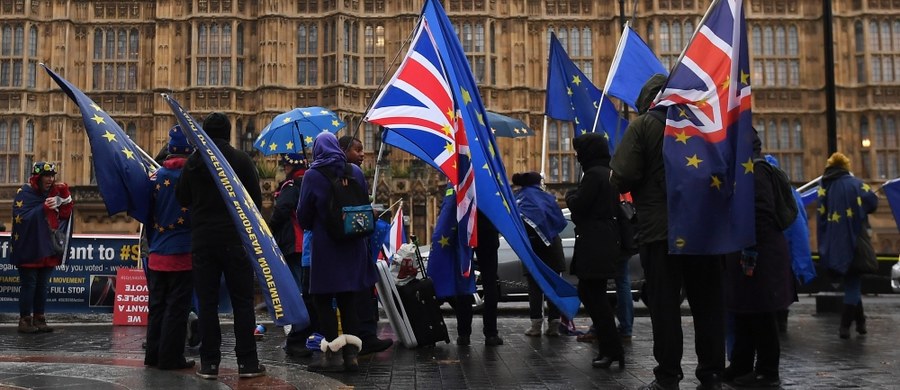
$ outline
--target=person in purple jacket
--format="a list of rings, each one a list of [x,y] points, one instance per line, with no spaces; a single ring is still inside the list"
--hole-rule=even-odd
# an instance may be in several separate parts
[[[305,175],[297,211],[298,221],[305,231],[312,231],[313,247],[310,272],[310,293],[318,314],[320,331],[324,337],[320,345],[322,353],[319,359],[308,366],[311,371],[341,371],[358,369],[357,357],[362,345],[361,339],[357,336],[359,323],[355,301],[357,293],[376,284],[377,275],[374,262],[369,260],[366,237],[337,240],[330,236],[326,228],[330,200],[332,196],[332,184],[329,176],[342,176],[348,163],[335,135],[329,132],[321,132],[313,143],[313,160]],[[353,178],[363,189],[367,188],[367,182],[360,167],[349,163]],[[335,299],[340,313],[342,335],[338,335],[338,317],[332,303]]]

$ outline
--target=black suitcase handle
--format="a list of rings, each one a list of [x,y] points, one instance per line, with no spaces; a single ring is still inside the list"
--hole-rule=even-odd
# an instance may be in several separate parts
[[[418,264],[424,278],[428,277],[425,267],[423,259],[420,252],[417,236],[413,234],[414,235],[410,235],[411,242],[412,242],[415,248],[415,253]]]

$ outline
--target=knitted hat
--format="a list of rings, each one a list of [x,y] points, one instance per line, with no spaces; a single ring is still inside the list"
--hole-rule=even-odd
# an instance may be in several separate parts
[[[301,168],[305,168],[305,162],[302,155],[297,153],[287,153],[285,154],[281,154],[281,162],[280,160],[281,165],[292,165]]]
[[[210,114],[204,119],[202,127],[209,137],[216,139],[223,139],[227,140],[230,139],[231,127],[230,119],[223,113],[219,112],[215,112]]]
[[[530,171],[529,172],[517,173],[513,174],[512,179],[512,184],[520,186],[526,186],[539,185],[542,179],[540,174],[538,172]]]
[[[175,154],[186,155],[191,154],[194,150],[193,146],[189,143],[181,130],[180,126],[176,125],[170,129],[169,134],[168,148],[167,149],[169,154]]]
[[[37,162],[33,164],[32,171],[32,175],[53,175],[57,174],[57,172],[55,164],[41,161],[42,162]]]
[[[826,164],[826,168],[831,167],[839,167],[845,169],[849,171],[850,169],[850,161],[847,156],[840,152],[834,152],[828,159]]]

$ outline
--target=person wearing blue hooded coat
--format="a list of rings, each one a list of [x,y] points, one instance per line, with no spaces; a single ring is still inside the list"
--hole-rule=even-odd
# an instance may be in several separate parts
[[[297,210],[298,221],[303,230],[312,231],[312,252],[310,270],[310,291],[319,319],[319,328],[324,338],[321,343],[322,358],[310,364],[309,369],[315,371],[339,371],[357,369],[357,357],[362,345],[361,339],[357,336],[359,323],[355,301],[356,294],[375,285],[377,276],[374,262],[369,259],[366,237],[344,239],[339,242],[330,236],[326,228],[330,200],[333,192],[330,176],[337,177],[342,175],[348,163],[335,135],[329,132],[321,132],[313,143],[313,160],[305,175]],[[367,182],[360,168],[354,164],[349,164],[353,179],[363,189],[367,188]],[[338,335],[337,317],[332,304],[335,298],[340,312],[342,335]]]
[[[567,223],[555,197],[541,188],[541,175],[537,172],[515,173],[512,177],[512,184],[520,187],[515,193],[516,201],[532,247],[541,260],[557,273],[562,272],[565,267],[565,262],[561,239],[559,233],[565,228]],[[547,304],[547,325],[546,336],[559,336],[560,312],[554,304],[545,298],[540,288],[530,275],[526,273],[529,289],[529,311],[531,322],[531,327],[523,333],[528,336],[537,337],[541,336],[543,318],[542,307],[545,300]]]
[[[843,153],[835,152],[827,161],[825,171],[821,179],[821,185],[818,195],[819,206],[817,216],[817,234],[821,265],[844,284],[844,304],[839,331],[839,337],[847,340],[850,336],[850,326],[855,320],[857,333],[862,335],[867,333],[866,322],[861,299],[861,282],[860,273],[851,266],[860,254],[856,251],[861,235],[868,235],[868,215],[874,212],[878,205],[878,198],[869,186],[850,173],[850,161]]]

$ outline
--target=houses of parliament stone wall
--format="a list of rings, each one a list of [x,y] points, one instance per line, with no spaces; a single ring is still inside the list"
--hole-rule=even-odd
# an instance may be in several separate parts
[[[26,181],[26,169],[34,160],[58,163],[61,179],[74,186],[78,233],[129,233],[138,231],[137,223],[124,215],[107,216],[95,184],[92,158],[78,110],[39,66],[42,62],[85,91],[151,156],[163,146],[174,118],[159,93],[169,93],[198,118],[222,110],[233,120],[232,144],[255,155],[269,206],[279,176],[273,158],[254,153],[251,142],[275,115],[297,106],[323,106],[335,110],[348,125],[340,134],[354,134],[363,141],[367,153],[364,169],[371,180],[378,165],[377,201],[388,205],[401,198],[413,232],[428,241],[445,185],[435,172],[402,151],[386,148],[378,163],[380,129],[361,120],[373,98],[402,58],[422,5],[419,0],[166,0],[150,1],[0,0],[0,206],[0,219],[9,225],[13,193]],[[900,117],[900,0],[832,0],[834,41],[825,43],[822,0],[746,0],[751,57],[754,124],[764,140],[764,151],[776,156],[798,186],[820,176],[827,158],[825,44],[834,46],[838,149],[851,157],[854,173],[875,187],[900,175],[900,141],[897,134]],[[596,85],[603,86],[621,30],[619,2],[592,0],[443,0],[461,40],[487,109],[524,120],[537,132],[535,137],[497,140],[508,173],[541,169],[541,137],[547,132],[546,184],[560,197],[580,176],[571,144],[572,124],[543,118],[550,31],[555,31],[572,59]],[[708,6],[709,0],[626,0],[625,14],[667,67],[674,64]],[[886,201],[873,218],[877,251],[900,252],[900,238]]]

